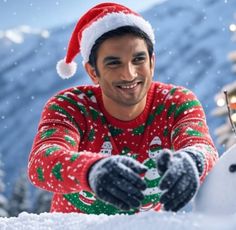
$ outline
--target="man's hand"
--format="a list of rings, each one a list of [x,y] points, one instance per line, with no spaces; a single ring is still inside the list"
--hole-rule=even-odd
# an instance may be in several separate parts
[[[159,187],[163,192],[160,198],[160,201],[163,205],[165,210],[177,211],[186,205],[190,201],[197,191],[199,184],[199,173],[200,175],[199,169],[202,170],[201,166],[198,161],[196,163],[194,158],[192,156],[193,154],[183,150],[183,151],[180,150],[176,152],[172,152],[171,150],[167,149],[163,149],[157,157],[157,169],[162,178],[160,182]],[[200,159],[199,157],[195,159]],[[195,164],[199,164],[198,166]]]
[[[121,156],[112,156],[107,158],[100,160],[92,166],[89,172],[88,177],[90,186],[93,191],[98,198],[120,209],[124,210],[128,210],[132,208],[136,208],[140,206],[141,202],[144,198],[142,191],[146,189],[146,185],[145,183],[138,174],[141,174],[147,171],[146,167],[137,161],[129,157]]]

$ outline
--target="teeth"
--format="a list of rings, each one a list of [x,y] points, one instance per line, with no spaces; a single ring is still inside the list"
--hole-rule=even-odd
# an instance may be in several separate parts
[[[126,89],[131,89],[137,86],[137,83],[133,84],[128,86],[129,85],[123,85],[119,87]]]

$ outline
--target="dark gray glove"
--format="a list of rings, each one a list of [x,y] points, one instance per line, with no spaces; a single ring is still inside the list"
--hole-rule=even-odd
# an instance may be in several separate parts
[[[95,193],[96,197],[120,209],[124,210],[128,210],[132,208],[136,208],[140,206],[141,202],[144,198],[142,191],[146,189],[146,184],[141,178],[138,174],[141,174],[147,171],[146,167],[137,161],[129,157],[123,156],[113,156],[100,160],[94,164],[90,170],[88,175],[88,179],[91,189]]]
[[[162,178],[160,182],[159,187],[163,192],[160,198],[160,201],[163,205],[165,210],[177,211],[186,205],[193,197],[196,193],[200,182],[199,177],[203,171],[204,165],[204,160],[199,152],[194,152],[194,153],[189,150],[181,150],[174,152],[168,149],[164,149],[157,155],[157,169]]]

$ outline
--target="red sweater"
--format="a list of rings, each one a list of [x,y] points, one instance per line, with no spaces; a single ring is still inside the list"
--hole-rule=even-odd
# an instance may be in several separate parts
[[[30,154],[28,167],[30,180],[34,185],[54,193],[51,207],[51,211],[62,212],[77,212],[97,214],[103,213],[108,214],[124,213],[123,212],[97,199],[89,187],[87,179],[87,172],[92,164],[103,157],[120,154],[132,157],[150,168],[143,177],[149,187],[145,190],[145,197],[140,210],[130,210],[128,214],[150,209],[159,210],[159,200],[158,185],[160,178],[156,169],[154,159],[160,149],[167,148],[176,150],[184,148],[195,148],[203,154],[205,160],[204,171],[201,177],[201,182],[215,163],[218,156],[209,133],[204,112],[201,105],[192,92],[184,88],[157,82],[153,83],[149,91],[145,109],[138,117],[130,121],[122,121],[113,117],[105,110],[102,100],[102,93],[100,88],[96,86],[79,86],[61,91],[47,102],[43,111],[38,130]]]

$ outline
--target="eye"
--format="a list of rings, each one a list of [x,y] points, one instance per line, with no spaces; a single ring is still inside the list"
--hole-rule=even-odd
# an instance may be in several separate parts
[[[133,61],[134,64],[138,64],[142,63],[146,60],[146,56],[138,56],[134,58]]]
[[[107,63],[106,62],[106,66],[111,67],[111,68],[116,67],[122,63],[118,60],[113,60],[115,61],[111,61]]]

